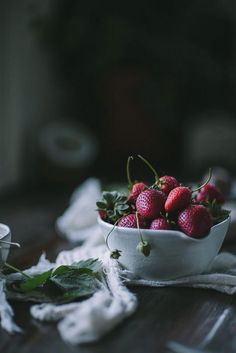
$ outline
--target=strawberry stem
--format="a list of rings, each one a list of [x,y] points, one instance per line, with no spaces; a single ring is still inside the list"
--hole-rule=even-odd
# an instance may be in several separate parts
[[[109,251],[112,251],[108,243],[108,239],[111,233],[112,233],[116,226],[119,220],[117,220],[114,224],[112,228],[107,235],[105,241],[107,247]]]
[[[137,225],[139,232],[140,239],[143,244],[144,242],[141,231],[140,230],[140,225],[139,220],[138,213],[136,210],[136,213],[135,213]]]
[[[192,192],[194,192],[198,191],[204,187],[204,186],[208,184],[212,176],[212,168],[209,168],[208,176],[206,181],[199,187],[196,189],[192,190]]]
[[[139,220],[138,216],[138,212],[135,213],[137,224],[137,226],[139,231],[140,241],[137,246],[136,249],[140,252],[145,256],[149,256],[150,255],[151,247],[149,243],[143,239],[143,237],[140,228]]]
[[[133,156],[129,156],[127,160],[126,169],[127,174],[128,186],[128,190],[130,191],[133,185],[133,183],[130,176],[130,161],[134,159]]]
[[[110,235],[113,231],[115,228],[117,224],[121,218],[119,218],[114,224],[112,228],[109,232],[107,236],[106,235],[106,239],[105,242],[107,247],[110,252],[110,257],[114,259],[118,259],[121,255],[121,250],[116,249],[112,250],[109,245],[108,243],[108,239]]]
[[[5,261],[4,266],[5,266],[14,271],[15,272],[19,273],[24,277],[28,279],[32,278],[32,277],[26,274],[26,273],[15,267],[6,262]]]
[[[154,174],[155,178],[155,183],[156,185],[159,181],[159,177],[157,172],[154,168],[143,156],[139,155],[137,156],[151,169]]]

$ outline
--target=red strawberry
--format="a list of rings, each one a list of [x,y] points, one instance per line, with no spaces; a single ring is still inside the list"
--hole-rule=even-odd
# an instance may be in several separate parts
[[[202,187],[196,196],[197,203],[198,202],[202,202],[207,201],[211,202],[215,200],[217,203],[222,204],[226,201],[225,200],[224,197],[222,193],[218,188],[218,187],[211,183],[208,183],[208,184]]]
[[[98,213],[102,220],[106,220],[107,217],[106,212],[105,210],[98,210]]]
[[[135,203],[137,198],[141,192],[145,190],[147,187],[143,182],[140,182],[133,184],[132,188],[128,196],[128,202],[131,203]]]
[[[139,194],[139,195],[136,202],[136,208],[139,214],[145,218],[152,219],[156,218],[158,217],[160,213],[164,208],[164,204],[166,199],[166,195],[161,191],[154,189],[147,189]]]
[[[175,177],[166,175],[164,176],[162,176],[159,180],[160,190],[164,192],[164,193],[168,195],[171,190],[178,186],[179,186],[179,184]]]
[[[162,217],[160,217],[155,219],[151,222],[150,229],[155,230],[167,230],[171,229],[170,225],[166,219]]]
[[[165,203],[165,211],[168,212],[173,212],[181,210],[187,207],[191,202],[192,194],[191,190],[187,187],[181,186],[179,186],[170,191],[170,192]]]
[[[136,228],[137,228],[137,222],[136,215],[134,214],[129,214],[124,216],[119,220],[118,225],[119,227]],[[147,228],[147,223],[144,219],[144,218],[139,215],[138,214],[139,224],[140,228]]]
[[[178,218],[178,225],[179,227],[183,232],[191,237],[198,238],[202,237],[208,234],[213,223],[212,222],[212,218],[209,211],[205,206],[201,205],[191,205],[179,213]]]

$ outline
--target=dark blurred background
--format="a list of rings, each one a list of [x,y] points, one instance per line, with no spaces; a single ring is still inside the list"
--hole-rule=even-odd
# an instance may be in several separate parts
[[[125,166],[128,155],[140,153],[151,161],[159,171],[176,174],[178,178],[193,180],[200,177],[208,166],[224,166],[234,175],[236,171],[235,157],[236,153],[236,50],[236,10],[234,0],[182,1],[169,0],[152,2],[134,1],[123,1],[115,2],[100,0],[81,1],[77,0],[12,1],[0,2],[0,189],[21,183],[58,183],[74,185],[92,175],[107,181],[125,180]],[[137,166],[137,178],[148,171]]]

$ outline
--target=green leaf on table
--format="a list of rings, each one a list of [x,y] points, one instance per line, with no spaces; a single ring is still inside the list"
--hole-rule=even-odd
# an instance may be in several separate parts
[[[64,289],[64,298],[71,298],[71,299],[75,298],[79,298],[84,296],[88,296],[92,294],[98,289],[99,285],[99,281],[89,275],[84,274],[77,278],[76,283],[74,286],[69,282],[65,283],[66,282],[63,283]]]
[[[68,271],[68,267],[70,266],[67,265],[62,265],[58,267],[54,270],[53,269],[52,276],[57,275],[63,274],[63,273]]]
[[[31,291],[23,292],[18,290],[13,286],[8,284],[6,293],[8,301],[9,300],[17,300],[27,302],[31,301],[29,302],[43,303],[41,302],[48,303],[62,303],[67,301],[63,297],[63,300],[60,300],[60,296],[50,295],[50,293],[46,293],[45,290],[36,289]]]
[[[72,264],[72,267],[81,268],[85,268],[89,269],[95,273],[101,273],[102,269],[102,262],[97,259],[88,259],[86,260],[82,260],[78,262]]]
[[[102,264],[99,260],[95,259],[89,259],[85,260],[82,260],[78,262],[76,262],[71,265],[62,265],[58,267],[53,271],[52,276],[58,275],[71,270],[77,270],[81,269],[83,270],[87,269],[90,270],[95,273],[98,273],[102,271]]]
[[[52,282],[64,291],[70,290],[76,288],[80,288],[81,286],[81,282],[85,282],[83,283],[86,284],[86,281],[96,278],[92,271],[88,269],[74,269],[76,270],[71,270],[63,273],[59,275],[52,276],[50,279],[51,283]]]
[[[38,275],[36,275],[26,279],[23,277],[12,282],[12,280],[7,281],[7,296],[9,299],[28,300],[38,302],[46,302],[61,303],[80,299],[92,295],[99,287],[103,281],[103,275],[102,263],[96,259],[89,259],[74,263],[69,266],[64,265],[60,266],[54,270],[51,269]]]
[[[50,277],[52,273],[53,269],[51,269],[43,273],[33,276],[32,277],[25,280],[20,284],[19,288],[23,291],[29,291],[34,289],[38,287],[43,285]]]

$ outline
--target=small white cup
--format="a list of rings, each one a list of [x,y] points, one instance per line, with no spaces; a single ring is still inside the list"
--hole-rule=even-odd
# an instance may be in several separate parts
[[[0,242],[0,268],[6,261],[9,253],[10,245],[6,243]],[[10,229],[7,225],[0,223],[0,240],[4,241],[11,242],[11,233]]]

